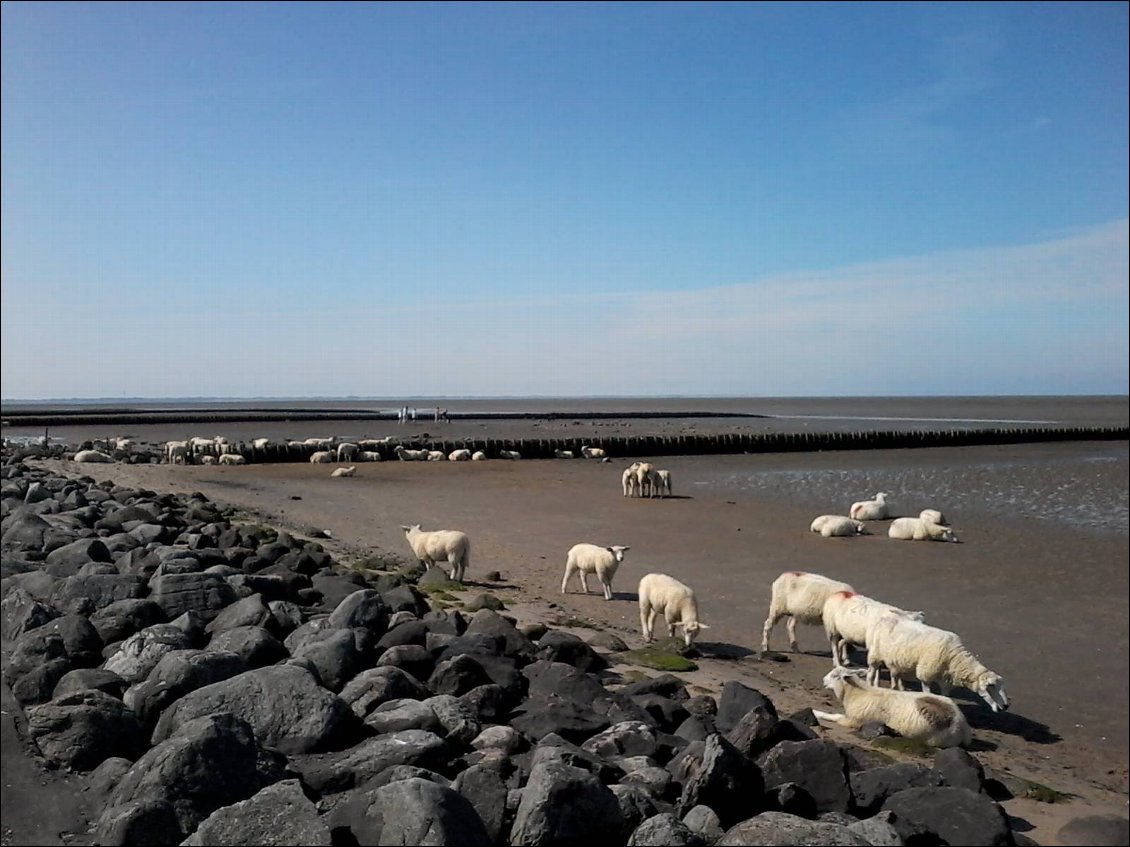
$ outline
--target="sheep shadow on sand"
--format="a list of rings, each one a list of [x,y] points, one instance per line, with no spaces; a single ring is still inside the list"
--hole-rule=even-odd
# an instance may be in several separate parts
[[[1013,712],[992,712],[974,695],[967,695],[963,692],[954,692],[961,708],[970,726],[975,730],[988,730],[1018,736],[1027,741],[1038,744],[1051,744],[1062,741],[1062,737],[1051,730],[1048,726]]]

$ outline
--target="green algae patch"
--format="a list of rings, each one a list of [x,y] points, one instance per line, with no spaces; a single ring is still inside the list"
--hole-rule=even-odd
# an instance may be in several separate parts
[[[646,647],[617,654],[617,661],[646,667],[665,672],[686,672],[698,670],[698,665],[676,652],[661,649],[654,647]]]

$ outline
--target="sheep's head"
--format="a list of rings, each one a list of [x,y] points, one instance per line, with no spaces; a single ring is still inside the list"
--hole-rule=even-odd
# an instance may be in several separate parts
[[[406,526],[401,525],[401,529],[408,535],[412,534],[414,532],[421,532],[421,525],[417,524],[416,525]]]
[[[700,631],[704,629],[710,629],[708,625],[695,621],[685,623],[678,621],[673,624],[674,627],[682,629],[685,646],[690,647]]]
[[[935,538],[940,541],[959,542],[959,540],[955,532],[948,527],[942,527],[942,531]]]
[[[1007,711],[1009,707],[1009,700],[1003,688],[1003,679],[993,671],[986,671],[980,675],[977,681],[975,691],[990,707],[994,711]]]
[[[869,530],[867,528],[865,523],[861,521],[855,521],[855,534],[860,535],[869,534]]]
[[[850,668],[839,666],[829,671],[823,679],[823,686],[833,692],[837,698],[841,699],[845,684],[857,684],[863,682],[867,670],[860,668]]]
[[[627,546],[610,546],[605,548],[612,553],[616,562],[622,562],[624,558],[624,553],[631,548]]]

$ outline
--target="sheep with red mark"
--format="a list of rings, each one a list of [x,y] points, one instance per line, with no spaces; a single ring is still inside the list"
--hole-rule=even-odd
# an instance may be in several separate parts
[[[922,611],[908,611],[851,591],[838,591],[829,596],[824,605],[822,617],[825,631],[830,643],[834,666],[846,665],[849,645],[865,648],[867,631],[873,622],[884,615],[892,614],[921,622],[926,618]]]
[[[769,613],[764,623],[761,648],[762,653],[769,652],[771,632],[780,619],[787,618],[787,628],[791,651],[799,652],[796,634],[797,621],[811,625],[823,625],[823,607],[828,598],[837,591],[855,591],[849,584],[817,574],[798,571],[781,573],[772,584]]]

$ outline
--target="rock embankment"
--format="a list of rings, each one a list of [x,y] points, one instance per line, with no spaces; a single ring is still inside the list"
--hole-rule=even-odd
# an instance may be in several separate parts
[[[441,600],[431,603],[412,568],[362,572],[338,564],[317,542],[244,522],[201,495],[172,495],[62,477],[10,460],[1,473],[4,676],[25,713],[28,734],[40,756],[57,766],[86,774],[96,808],[92,837],[100,844],[632,844],[783,844],[1016,843],[999,801],[1005,789],[963,750],[940,751],[931,763],[892,763],[871,751],[822,739],[812,730],[811,712],[782,717],[767,696],[738,682],[727,683],[716,697],[694,694],[673,674],[626,682],[592,646],[569,633],[522,626],[489,607],[472,612]]]

